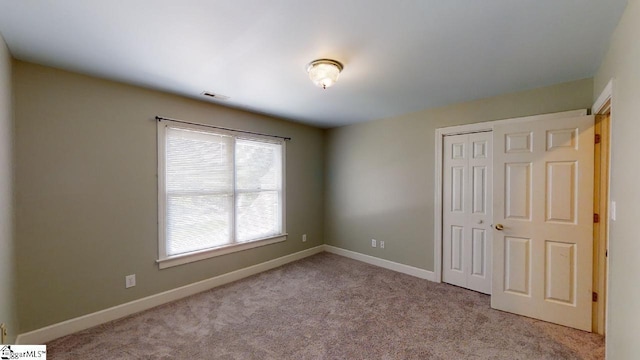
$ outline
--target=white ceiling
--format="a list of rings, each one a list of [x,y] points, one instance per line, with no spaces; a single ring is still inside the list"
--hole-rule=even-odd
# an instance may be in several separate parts
[[[0,4],[0,31],[15,58],[201,99],[204,90],[231,96],[223,104],[323,127],[330,127],[393,116],[414,111],[593,76],[607,49],[609,40],[628,0],[300,0],[102,0],[2,0]],[[305,70],[306,63],[318,58],[332,58],[343,63],[345,68],[337,84],[326,90],[313,86]]]

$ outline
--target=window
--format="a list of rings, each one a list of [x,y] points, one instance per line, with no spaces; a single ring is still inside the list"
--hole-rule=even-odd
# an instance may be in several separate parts
[[[286,240],[284,229],[284,194],[283,187],[284,153],[284,141],[278,139],[238,133],[201,126],[162,120],[158,125],[159,237],[159,268],[164,268],[245,249]]]

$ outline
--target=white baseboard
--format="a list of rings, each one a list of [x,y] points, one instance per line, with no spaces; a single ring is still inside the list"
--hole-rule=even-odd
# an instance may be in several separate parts
[[[435,276],[434,272],[403,264],[375,257],[352,251],[328,245],[324,245],[325,251],[367,263],[373,265],[388,269],[431,281],[435,281]]]
[[[75,318],[39,329],[18,335],[16,339],[16,344],[42,344],[57,338],[83,330],[136,313],[198,293],[247,277],[278,267],[283,265],[325,251],[325,245],[321,245],[245,268],[170,290],[96,312]]]
[[[321,245],[245,268],[153,295],[65,321],[32,331],[18,335],[14,344],[42,344],[51,340],[96,326],[164,304],[189,296],[278,267],[316,254],[325,251],[384,268],[431,281],[435,281],[434,272],[387,260],[328,245]]]

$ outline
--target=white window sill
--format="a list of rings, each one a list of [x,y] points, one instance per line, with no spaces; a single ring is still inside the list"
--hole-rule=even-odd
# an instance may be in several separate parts
[[[159,269],[163,269],[188,263],[223,255],[245,250],[280,242],[287,240],[287,233],[249,242],[227,245],[211,249],[183,254],[164,259],[160,259],[156,261],[159,265]]]

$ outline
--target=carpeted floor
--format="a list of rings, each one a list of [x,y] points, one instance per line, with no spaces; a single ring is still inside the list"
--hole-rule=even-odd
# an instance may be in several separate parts
[[[600,336],[490,309],[489,296],[445,284],[439,284],[383,269],[332,254],[322,253],[282,267],[160,307],[47,343],[48,359],[55,359],[600,359],[604,358],[604,339]]]

